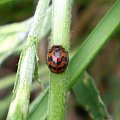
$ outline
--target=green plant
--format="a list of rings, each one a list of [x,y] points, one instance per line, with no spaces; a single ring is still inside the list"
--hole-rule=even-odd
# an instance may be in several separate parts
[[[90,62],[95,56],[103,46],[109,39],[108,39],[116,29],[120,23],[119,15],[119,11],[120,7],[119,6],[120,2],[118,0],[111,9],[106,15],[100,22],[93,31],[88,37],[85,42],[84,42],[82,46],[75,55],[70,62],[68,70],[68,89],[70,89],[78,78],[82,72],[87,67]],[[99,109],[95,108],[97,109],[99,114],[94,113],[93,114],[91,110],[90,111],[92,114],[93,118],[94,119],[98,118],[99,119],[104,119],[106,116],[109,119],[111,119],[106,111],[106,109],[102,102],[98,100],[97,104],[98,102]],[[43,102],[41,98],[37,104],[39,104],[33,112],[31,112],[31,116],[34,116],[34,113],[35,111],[35,115],[40,117],[40,116],[36,114],[39,109],[41,108],[41,105]],[[86,106],[90,104],[90,103],[83,101],[85,102],[81,104],[86,104]],[[46,95],[43,96],[43,99],[45,99],[48,93],[47,91]],[[84,99],[87,97],[83,95],[81,97]],[[47,117],[47,113],[44,112],[44,116],[46,114]],[[91,84],[94,86],[94,85],[92,82]],[[93,89],[93,91],[97,91],[96,90]],[[83,90],[84,91],[86,88],[83,89]],[[101,116],[98,115],[101,114]],[[98,94],[97,92],[95,93]],[[37,99],[36,101],[38,102]],[[89,110],[88,108],[87,110]],[[99,110],[100,108],[100,112]],[[115,24],[112,24],[113,23]],[[112,25],[114,26],[111,26]],[[89,52],[90,51],[92,52]],[[89,93],[88,94],[89,96]]]
[[[61,45],[68,51],[69,51],[70,45],[70,26],[71,20],[70,22],[71,14],[71,10],[72,4],[71,0],[63,0],[61,1],[57,0],[53,0],[52,19],[53,23],[52,24],[52,37],[51,41],[50,46],[57,45]],[[48,120],[64,120],[65,118],[66,109],[67,91],[67,69],[65,72],[60,74],[50,73],[50,80],[49,103],[49,107]]]
[[[27,45],[26,45],[24,50],[22,52],[20,58],[17,72],[16,81],[14,88],[14,92],[13,101],[11,102],[7,118],[7,120],[25,120],[28,118],[29,108],[30,88],[31,90],[32,79],[34,72],[37,79],[38,79],[37,73],[38,68],[37,63],[38,58],[37,55],[37,51],[39,39],[41,29],[43,20],[44,18],[44,13],[45,13],[48,6],[49,2],[48,0],[41,0],[43,1],[39,1],[34,18],[34,21],[33,26],[32,26],[28,35],[27,41]]]
[[[48,120],[64,120],[66,113],[66,104],[68,92],[73,89],[79,104],[83,106],[90,114],[93,120],[103,120],[106,118],[110,120],[111,118],[107,111],[106,107],[102,101],[102,100],[95,85],[93,80],[88,73],[84,72],[88,66],[98,53],[104,46],[119,25],[120,23],[120,13],[119,15],[120,7],[120,0],[116,1],[112,7],[95,28],[82,44],[75,54],[70,60],[69,66],[65,72],[60,74],[50,73],[50,89],[48,85],[44,90],[43,93],[38,96],[33,102],[30,107],[30,116],[28,111],[29,109],[29,100],[32,81],[33,75],[39,82],[40,73],[39,75],[38,68],[41,72],[44,68],[38,67],[38,62],[37,51],[39,39],[46,35],[49,31],[51,27],[51,23],[47,28],[48,28],[47,32],[43,32],[46,28],[46,24],[48,24],[49,19],[52,18],[52,38],[50,43],[50,47],[53,45],[62,45],[68,52],[70,48],[70,32],[71,16],[72,0],[63,0],[61,1],[57,0],[53,0],[52,7],[52,17],[51,14],[51,7],[48,8],[49,1],[47,0],[40,0],[35,14],[34,19],[33,26],[31,26],[30,32],[29,32],[26,45],[24,45],[25,49],[22,52],[20,58],[19,65],[16,78],[16,82],[14,92],[13,100],[10,106],[7,119],[10,120],[24,120],[28,119],[28,115],[30,120],[45,120],[48,115]],[[46,20],[44,14],[47,8],[49,9],[49,14],[45,14],[49,16]],[[12,54],[19,42],[9,49],[14,50],[10,54]],[[13,32],[10,36],[15,35],[19,31],[15,30],[17,32]],[[48,70],[45,70],[44,73],[48,75]],[[9,35],[4,34],[1,39]],[[6,50],[3,49],[2,55]],[[3,106],[4,109],[7,106]],[[8,54],[4,57],[8,56]],[[45,111],[50,110],[47,112]],[[1,60],[2,61],[5,59]]]

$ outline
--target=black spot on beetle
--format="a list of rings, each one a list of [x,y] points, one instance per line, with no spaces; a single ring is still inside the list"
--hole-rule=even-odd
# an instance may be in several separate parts
[[[58,60],[57,65],[60,65],[62,63],[59,61]]]
[[[49,65],[49,68],[56,70],[58,69],[55,67],[51,67],[53,66]]]
[[[65,65],[61,68],[64,69],[68,66],[66,65]]]
[[[60,48],[56,48],[55,51],[58,52],[60,51]]]
[[[56,65],[60,65],[62,63],[59,61],[54,61],[52,62]]]
[[[56,45],[52,47],[58,48],[62,47],[60,45]]]
[[[60,71],[62,68],[60,67],[56,70]]]
[[[53,61],[53,59],[51,55],[49,58],[48,56],[48,61]]]
[[[63,56],[62,57],[62,61],[67,61],[67,58]]]

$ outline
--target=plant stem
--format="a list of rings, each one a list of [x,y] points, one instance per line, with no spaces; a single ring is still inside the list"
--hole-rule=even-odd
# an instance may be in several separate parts
[[[52,30],[52,39],[50,45],[50,46],[55,45],[61,45],[68,51],[69,51],[70,45],[70,32],[71,14],[71,0],[53,0],[53,6],[52,13],[53,17]],[[67,70],[63,73],[59,74],[51,73],[50,80],[50,89],[49,94],[50,92],[49,99],[49,111],[48,120],[64,120],[65,118],[66,108],[67,92],[67,84],[66,86],[67,81],[66,74],[67,74]]]
[[[34,69],[35,65],[34,67],[35,62],[34,60],[35,58],[34,49],[32,46],[22,52],[22,54],[19,64],[20,62],[19,66],[20,66],[18,69],[18,75],[17,73],[18,78],[17,78],[19,81],[17,83],[16,89],[13,101],[11,102],[8,115],[7,118],[7,120],[26,120],[28,117],[28,110],[29,104],[30,90],[32,82],[32,76]],[[29,58],[31,59],[28,59]]]
[[[50,83],[50,87],[49,91],[50,89],[49,93],[50,91],[49,100],[49,115],[48,120],[63,120],[65,119],[66,107],[67,91],[66,86],[67,88],[66,83],[66,72],[60,75],[57,75],[53,73],[51,73]]]
[[[52,28],[52,34],[51,45],[61,45],[68,51],[69,51],[70,45],[70,31],[71,15],[71,4],[72,4],[71,0],[60,0],[62,1],[57,0],[53,0],[53,4],[52,15],[53,19]]]
[[[49,4],[49,0],[40,0],[38,3],[38,5],[35,13],[33,25],[31,27],[27,40],[27,44],[26,48],[22,51],[22,53],[20,57],[17,73],[15,86],[14,91],[15,89],[13,101],[11,102],[7,118],[7,120],[26,120],[28,119],[29,103],[30,92],[32,83],[32,77],[34,73],[37,61],[37,48],[39,40],[41,29],[42,24],[46,10]]]

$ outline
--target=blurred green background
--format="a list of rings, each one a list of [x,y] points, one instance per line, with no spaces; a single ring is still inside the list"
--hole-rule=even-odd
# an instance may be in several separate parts
[[[15,74],[17,69],[17,65],[19,57],[21,51],[24,47],[25,43],[25,39],[30,27],[31,23],[31,18],[35,11],[37,0],[0,0],[0,120],[4,120],[6,117],[9,104],[10,104],[12,93],[15,78]],[[120,90],[120,27],[115,32],[111,39],[102,50],[96,57],[95,59],[88,68],[87,71],[94,79],[97,87],[102,98],[107,107],[110,114],[114,120],[120,120],[120,113],[119,115],[120,107],[120,94],[119,96]],[[73,8],[72,13],[71,39],[71,50],[73,54],[80,45],[89,34],[92,30],[113,4],[116,0],[74,0]],[[73,92],[72,92],[69,99],[68,104],[68,115],[67,120],[90,120],[89,114],[78,104],[76,100]],[[47,83],[48,77],[44,75],[44,71],[48,70],[46,65],[46,57],[47,47],[49,39],[45,38],[40,42],[39,51],[39,55],[40,59],[39,62],[42,70],[41,74],[41,78]],[[34,82],[32,91],[31,96],[31,101],[33,101],[36,96],[40,93],[41,89],[39,85],[35,82]]]

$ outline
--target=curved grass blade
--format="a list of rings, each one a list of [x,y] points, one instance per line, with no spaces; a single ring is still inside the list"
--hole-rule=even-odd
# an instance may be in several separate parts
[[[68,70],[68,80],[69,78],[68,85],[68,89],[71,88],[76,81],[77,79],[80,75],[87,67],[90,63],[95,57],[98,52],[102,49],[105,44],[109,39],[110,37],[119,25],[120,23],[120,0],[116,1],[112,8],[109,11],[103,18],[87,38],[81,46],[78,51],[72,59],[71,59]]]
[[[74,91],[76,98],[79,104],[89,112],[92,119],[93,120],[102,120],[106,119],[109,120],[111,119],[107,111],[106,107],[102,101],[102,100],[96,87],[92,78],[85,72],[84,72],[77,81],[73,87],[73,91]]]
[[[36,98],[33,102],[30,107],[30,116],[29,120],[45,120],[46,119],[48,114],[47,110],[48,104],[48,88],[47,88],[44,93],[40,94],[39,97]]]

